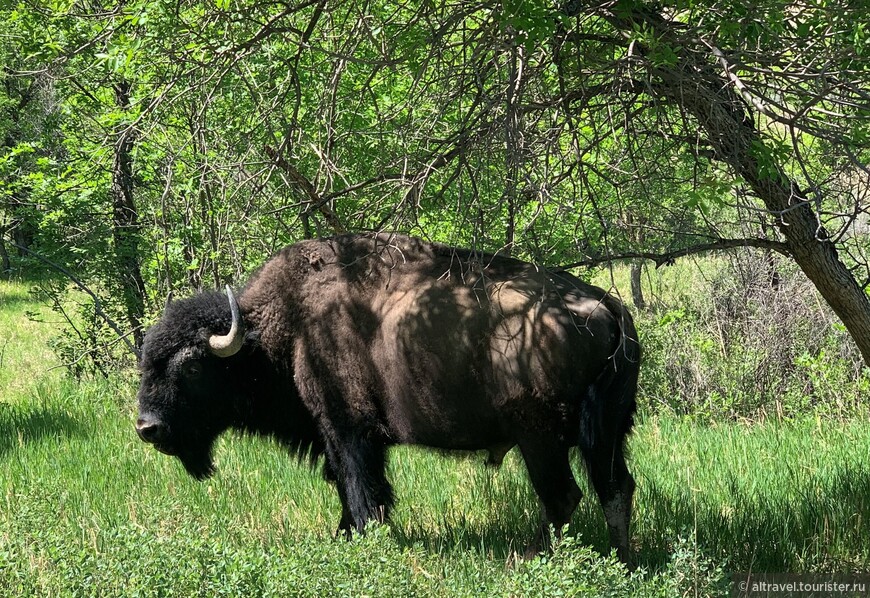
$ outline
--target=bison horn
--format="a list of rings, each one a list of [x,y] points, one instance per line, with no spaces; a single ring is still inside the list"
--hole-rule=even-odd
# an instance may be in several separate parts
[[[212,335],[209,339],[209,346],[212,353],[219,357],[229,357],[235,355],[241,348],[244,342],[245,332],[244,324],[240,316],[239,307],[237,302],[228,284],[226,285],[226,292],[230,305],[232,320],[230,331],[225,335]]]

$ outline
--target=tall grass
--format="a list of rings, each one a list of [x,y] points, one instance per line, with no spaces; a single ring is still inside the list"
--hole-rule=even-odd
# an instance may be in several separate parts
[[[296,461],[269,440],[228,435],[216,447],[217,476],[203,483],[192,481],[177,462],[143,445],[133,432],[135,379],[120,378],[77,382],[48,369],[55,363],[43,345],[47,329],[22,315],[30,306],[23,284],[0,283],[0,347],[7,346],[0,378],[0,596],[37,595],[124,596],[213,595],[530,596],[553,595],[708,595],[728,591],[723,578],[728,571],[870,571],[870,424],[862,419],[829,421],[814,417],[751,424],[732,423],[708,424],[670,414],[642,416],[630,443],[630,465],[638,481],[633,537],[640,569],[631,575],[609,555],[604,519],[578,461],[574,465],[586,495],[568,529],[568,539],[552,555],[523,563],[516,557],[532,534],[539,510],[519,457],[513,450],[498,471],[485,467],[483,454],[445,455],[405,446],[391,451],[389,471],[398,501],[391,523],[349,543],[332,538],[341,511],[336,494],[317,469]]]

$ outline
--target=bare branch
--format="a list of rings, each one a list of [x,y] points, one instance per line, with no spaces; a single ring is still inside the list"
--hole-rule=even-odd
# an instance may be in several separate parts
[[[303,175],[289,162],[278,154],[276,150],[267,144],[264,148],[265,153],[274,161],[276,165],[286,172],[292,181],[300,187],[308,199],[310,203],[306,211],[317,210],[323,215],[327,222],[334,232],[339,234],[347,232],[346,228],[340,221],[337,216],[328,204],[330,200],[328,196],[324,198],[319,195],[310,181]]]
[[[666,253],[632,252],[595,257],[559,266],[554,270],[566,270],[579,267],[592,267],[616,261],[635,260],[640,259],[652,261],[656,264],[656,268],[666,265],[672,265],[676,259],[696,254],[732,249],[742,247],[749,247],[775,251],[785,256],[792,257],[785,243],[770,240],[747,238],[748,239],[720,239],[709,243],[701,244]]]

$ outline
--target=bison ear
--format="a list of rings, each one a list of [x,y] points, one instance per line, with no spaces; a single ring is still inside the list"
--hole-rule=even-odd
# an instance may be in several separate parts
[[[211,352],[215,355],[222,358],[233,356],[240,350],[244,343],[245,333],[245,327],[240,315],[238,304],[229,285],[226,285],[226,292],[230,306],[232,320],[230,330],[226,335],[220,335],[214,334],[210,336],[208,341]]]

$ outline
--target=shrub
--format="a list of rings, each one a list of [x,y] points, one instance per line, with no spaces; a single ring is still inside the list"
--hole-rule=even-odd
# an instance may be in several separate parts
[[[641,373],[641,403],[652,412],[662,410],[710,418],[790,417],[810,410],[841,418],[864,409],[862,398],[870,389],[870,376],[852,339],[806,278],[787,260],[754,252],[736,252],[727,257],[707,258],[692,266],[683,263],[670,272],[656,272],[657,280],[647,278],[654,288],[651,309],[636,315],[645,357]]]

